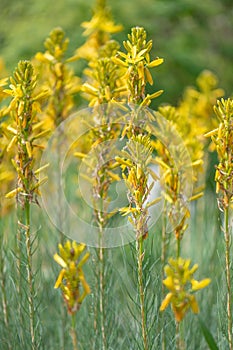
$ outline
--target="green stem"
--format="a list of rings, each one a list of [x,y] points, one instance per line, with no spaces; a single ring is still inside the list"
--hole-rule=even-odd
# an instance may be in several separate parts
[[[34,287],[34,283],[33,279],[34,279],[32,267],[32,245],[31,241],[30,222],[30,203],[28,199],[26,199],[25,204],[25,223],[24,227],[25,231],[26,246],[27,264],[26,268],[27,270],[27,281],[29,290],[28,299],[29,316],[30,324],[30,331],[32,350],[36,349],[35,328],[35,313],[34,298],[35,294]]]
[[[101,331],[102,343],[102,349],[105,350],[106,350],[106,343],[105,324],[105,319],[104,300],[104,251],[103,247],[100,247],[99,250],[99,259],[100,263],[99,278],[100,298],[99,302],[100,314]]]
[[[76,315],[74,314],[72,314],[71,323],[71,328],[70,333],[72,341],[73,349],[74,350],[78,350],[77,340],[76,329]]]
[[[101,349],[106,350],[107,348],[105,322],[105,307],[106,303],[105,296],[105,257],[103,245],[103,240],[104,228],[106,223],[105,214],[103,191],[102,187],[103,185],[102,180],[99,176],[99,173],[97,172],[98,181],[99,185],[98,184],[95,190],[97,197],[97,201],[94,205],[96,213],[96,222],[97,220],[99,230],[98,234],[98,246],[99,244],[98,253],[98,284],[99,298],[98,302],[99,310],[100,327],[101,341]],[[100,159],[105,158],[105,154],[103,149],[100,155]],[[96,156],[99,157],[99,155]]]
[[[227,207],[224,212],[224,224],[225,244],[225,255],[226,273],[227,293],[227,310],[228,330],[228,336],[229,350],[232,350],[233,343],[232,336],[232,296],[231,283],[230,262],[230,242],[229,221],[229,208]]]
[[[98,247],[96,250],[97,258],[98,260],[96,265],[97,279],[96,283],[97,287],[96,297],[94,311],[94,329],[96,337],[100,336],[100,348],[103,350],[107,350],[106,340],[105,317],[105,307],[106,303],[105,296],[105,257],[103,245],[103,237],[105,224],[104,209],[104,200],[102,197],[101,180],[99,179],[98,185],[93,190],[93,205],[95,214],[95,218],[98,225]],[[98,171],[96,176],[99,176]],[[97,202],[95,199],[97,196]]]
[[[6,294],[5,278],[4,271],[4,260],[2,256],[0,261],[1,267],[0,265],[1,269],[0,273],[1,283],[2,301],[3,314],[4,318],[4,323],[6,328],[8,328],[9,322],[8,312],[8,308]]]
[[[177,350],[181,350],[184,348],[182,347],[183,341],[181,333],[181,327],[180,322],[177,322],[176,320],[176,348]],[[176,232],[177,248],[177,260],[180,256],[181,248],[181,245],[180,232]]]
[[[23,295],[22,290],[23,292],[23,280],[24,282],[23,273],[23,259],[24,255],[23,251],[24,247],[23,240],[22,241],[23,235],[22,225],[23,219],[23,211],[19,203],[18,198],[17,199],[17,227],[16,242],[15,247],[17,260],[16,261],[17,274],[16,279],[16,287],[19,301],[18,306],[19,324],[20,326],[18,330],[21,341],[23,341],[24,335],[24,329],[23,304],[24,304]]]
[[[165,287],[163,283],[163,281],[165,278],[165,274],[164,270],[166,259],[167,244],[166,227],[167,222],[166,215],[167,214],[166,210],[166,201],[165,201],[163,213],[163,217],[162,236],[162,243],[161,262],[161,271],[162,291],[162,300],[164,299],[165,295]],[[165,350],[166,348],[166,335],[164,327],[164,313],[162,313],[161,318],[161,325],[162,345],[162,350]]]
[[[181,341],[180,336],[180,323],[176,321],[176,350],[181,350],[181,346],[180,341]]]
[[[6,278],[4,268],[5,262],[3,248],[3,232],[1,232],[0,235],[0,279],[1,289],[2,303],[3,317],[4,323],[4,327],[6,331],[8,338],[8,349],[10,350],[12,349],[10,344],[9,335],[10,337],[9,326],[9,314],[7,298],[6,287]]]
[[[141,327],[143,344],[143,348],[144,350],[148,350],[148,344],[146,326],[145,302],[144,300],[145,298],[144,292],[143,275],[143,258],[144,254],[143,249],[143,239],[140,233],[136,241],[137,258],[138,276],[139,292],[140,302],[141,322]]]
[[[98,218],[99,230],[99,247],[98,251],[99,265],[99,304],[100,320],[101,334],[102,350],[106,350],[106,341],[105,320],[105,287],[104,276],[105,260],[104,256],[103,239],[104,222],[103,213],[103,200],[101,197],[100,204],[100,208],[97,214]]]
[[[179,237],[179,236],[178,234],[177,241],[177,260],[180,256],[181,248],[181,243],[180,245],[181,241]]]
[[[185,350],[186,346],[185,342],[184,341],[184,337],[183,330],[184,332],[183,326],[185,325],[181,322],[177,322],[176,320],[176,350]]]

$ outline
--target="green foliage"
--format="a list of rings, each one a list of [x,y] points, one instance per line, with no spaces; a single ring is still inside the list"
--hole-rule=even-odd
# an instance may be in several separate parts
[[[208,345],[210,350],[217,350],[219,349],[211,333],[208,329],[205,324],[199,316],[198,318],[200,326],[201,329],[206,341]]]

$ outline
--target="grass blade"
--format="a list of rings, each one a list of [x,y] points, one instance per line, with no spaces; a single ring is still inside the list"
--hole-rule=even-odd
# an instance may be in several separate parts
[[[204,337],[208,345],[210,350],[219,350],[219,349],[211,333],[203,321],[199,316],[198,318],[199,324]]]

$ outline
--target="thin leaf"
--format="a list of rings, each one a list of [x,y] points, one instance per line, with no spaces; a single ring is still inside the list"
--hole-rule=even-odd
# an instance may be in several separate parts
[[[208,345],[210,350],[219,350],[219,349],[211,333],[203,321],[199,316],[198,318],[200,327],[202,331],[204,337]]]

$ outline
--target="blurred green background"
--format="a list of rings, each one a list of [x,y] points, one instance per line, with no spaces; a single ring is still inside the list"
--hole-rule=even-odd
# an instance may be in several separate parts
[[[125,30],[114,37],[121,42],[125,39],[132,26],[144,26],[148,33],[148,37],[153,39],[154,45],[152,55],[165,58],[164,64],[154,71],[155,84],[154,89],[164,89],[165,93],[158,99],[158,104],[165,101],[174,104],[179,100],[185,86],[194,85],[197,75],[204,69],[210,69],[219,77],[219,85],[225,89],[227,97],[232,94],[233,78],[232,70],[233,54],[232,38],[233,34],[233,0],[206,0],[202,1],[186,0],[107,0],[111,8],[115,22],[123,24]],[[52,1],[42,0],[38,1],[32,0],[0,0],[0,55],[4,60],[9,73],[14,69],[19,59],[29,59],[38,51],[43,50],[43,42],[53,28],[60,25],[65,31],[70,40],[69,50],[71,55],[84,40],[82,34],[83,30],[80,25],[82,21],[91,19],[94,0],[60,0]],[[77,68],[77,74],[81,74],[82,63]]]

